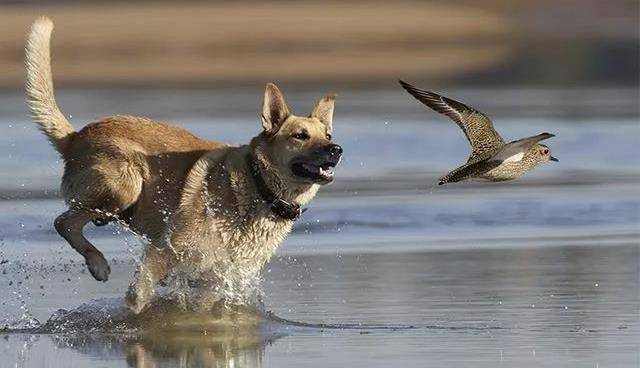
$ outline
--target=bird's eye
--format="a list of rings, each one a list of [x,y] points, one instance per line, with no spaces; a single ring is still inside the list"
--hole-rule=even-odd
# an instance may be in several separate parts
[[[547,149],[546,148],[543,152],[545,155],[549,153],[549,150]]]
[[[303,132],[296,133],[291,136],[294,138],[300,140],[307,140],[310,138],[309,134],[303,131]]]
[[[327,134],[326,137],[327,140],[331,140],[332,139],[332,135],[331,134]]]

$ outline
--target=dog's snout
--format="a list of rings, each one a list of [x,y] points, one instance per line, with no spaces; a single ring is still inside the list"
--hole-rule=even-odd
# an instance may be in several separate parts
[[[331,157],[332,156],[338,157],[342,155],[343,151],[342,147],[336,144],[330,144],[325,147],[325,148]]]

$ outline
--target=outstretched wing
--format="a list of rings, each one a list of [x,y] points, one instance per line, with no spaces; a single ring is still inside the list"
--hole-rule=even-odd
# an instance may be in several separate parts
[[[510,161],[518,161],[522,159],[527,151],[540,141],[556,136],[546,132],[538,135],[525,138],[508,143],[493,155],[489,160],[501,162],[512,160]]]
[[[495,151],[504,145],[504,141],[495,129],[490,119],[482,113],[464,104],[446,97],[418,88],[401,80],[399,82],[405,90],[418,100],[433,110],[450,118],[462,129],[471,145],[472,151],[469,161],[474,161],[475,157],[483,153]]]

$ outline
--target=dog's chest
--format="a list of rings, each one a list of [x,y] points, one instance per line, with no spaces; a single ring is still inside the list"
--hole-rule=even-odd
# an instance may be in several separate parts
[[[243,170],[244,159],[236,166],[229,160],[216,159],[211,155],[206,155],[192,169],[185,187],[181,205],[181,210],[187,220],[178,219],[178,223],[184,224],[179,231],[188,235],[189,242],[186,246],[194,257],[202,262],[202,268],[211,262],[226,261],[242,270],[242,273],[258,271],[270,258],[292,228],[294,222],[277,218],[250,185],[251,179]]]
[[[256,209],[254,213],[247,216],[207,216],[207,228],[216,233],[218,239],[234,263],[253,264],[258,269],[271,258],[278,246],[292,229],[292,222],[276,219],[268,209]]]

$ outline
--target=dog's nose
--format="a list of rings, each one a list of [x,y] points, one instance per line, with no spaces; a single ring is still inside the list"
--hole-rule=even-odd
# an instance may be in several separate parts
[[[326,150],[329,154],[331,156],[336,156],[338,157],[342,155],[343,151],[342,147],[336,144],[331,144],[327,146],[326,145]]]

